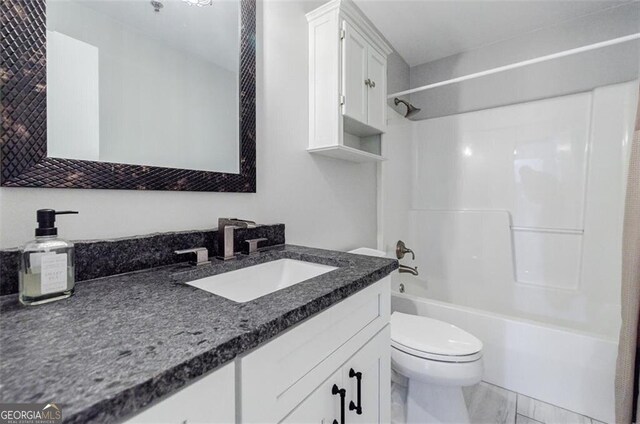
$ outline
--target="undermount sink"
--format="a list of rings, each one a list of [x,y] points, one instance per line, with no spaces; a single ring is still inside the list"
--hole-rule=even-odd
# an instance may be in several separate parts
[[[233,271],[196,280],[186,283],[192,286],[240,303],[249,301],[337,269],[336,267],[290,259],[281,259],[264,263]]]

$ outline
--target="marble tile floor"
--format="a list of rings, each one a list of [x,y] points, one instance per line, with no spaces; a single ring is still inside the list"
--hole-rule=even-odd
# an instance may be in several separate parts
[[[482,382],[474,386],[464,388],[463,391],[472,424],[605,424],[598,421],[576,413],[508,390],[485,382]],[[392,424],[406,424],[406,417],[404,407],[406,403],[406,388],[393,382],[391,391],[392,403]]]

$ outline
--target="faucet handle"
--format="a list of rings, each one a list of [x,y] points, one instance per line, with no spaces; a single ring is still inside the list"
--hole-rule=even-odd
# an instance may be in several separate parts
[[[192,253],[196,253],[196,260],[195,264],[199,266],[204,265],[210,263],[208,252],[208,249],[203,247],[197,247],[199,248],[184,249],[180,250],[176,250],[174,253],[179,255],[183,254]]]
[[[258,238],[256,239],[251,239],[245,240],[245,243],[248,243],[249,247],[248,250],[248,254],[253,254],[258,252],[259,251],[258,247],[258,243],[269,240],[266,238]]]

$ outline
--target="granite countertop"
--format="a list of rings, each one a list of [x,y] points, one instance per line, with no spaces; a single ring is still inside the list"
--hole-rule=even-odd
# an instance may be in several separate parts
[[[81,282],[76,285],[76,294],[72,298],[35,307],[22,307],[14,295],[0,296],[0,399],[4,402],[53,402],[62,407],[65,422],[117,422],[200,376],[231,360],[238,355],[269,340],[293,325],[334,304],[389,274],[398,266],[395,260],[296,246],[287,245],[251,256],[242,256],[236,261],[224,262],[215,260],[212,264],[197,268],[175,265]],[[339,269],[245,303],[237,303],[185,284],[184,282],[281,258],[290,258],[335,266]]]

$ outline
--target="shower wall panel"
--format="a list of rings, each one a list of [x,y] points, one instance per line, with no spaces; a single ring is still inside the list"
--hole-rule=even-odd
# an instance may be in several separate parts
[[[621,223],[629,139],[633,126],[634,104],[637,94],[637,81],[599,88],[590,92],[416,122],[413,127],[414,158],[410,220],[412,226],[411,245],[417,248],[422,279],[435,298],[613,336],[617,330],[619,302]]]

